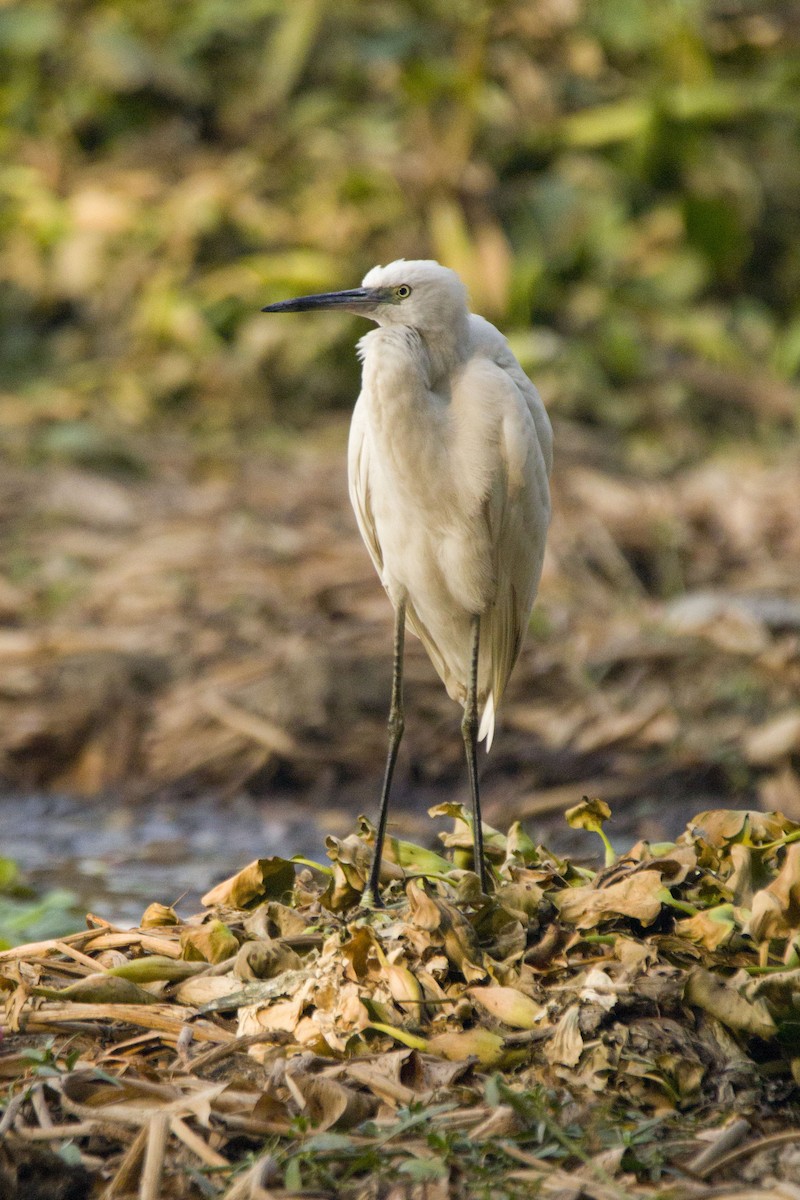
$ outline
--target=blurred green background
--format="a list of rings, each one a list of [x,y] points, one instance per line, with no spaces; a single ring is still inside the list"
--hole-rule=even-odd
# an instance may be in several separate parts
[[[501,325],[557,416],[620,433],[639,468],[660,471],[703,454],[712,438],[766,436],[796,419],[794,393],[785,387],[800,367],[800,5],[742,0],[370,0],[180,0],[26,0],[0,6],[0,282],[0,425],[8,454],[79,454],[114,429],[172,425],[238,437],[270,421],[307,425],[322,408],[350,406],[358,385],[351,324],[332,314],[304,326],[259,315],[262,304],[299,292],[354,285],[371,265],[398,257],[435,257],[462,272],[478,310]]]

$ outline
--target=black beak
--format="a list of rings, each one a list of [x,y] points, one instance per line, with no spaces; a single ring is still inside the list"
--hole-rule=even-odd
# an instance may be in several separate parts
[[[353,289],[329,293],[310,295],[283,301],[263,307],[262,312],[295,312],[338,309],[362,314],[365,310],[370,310],[387,299],[386,290],[381,288],[362,288]]]

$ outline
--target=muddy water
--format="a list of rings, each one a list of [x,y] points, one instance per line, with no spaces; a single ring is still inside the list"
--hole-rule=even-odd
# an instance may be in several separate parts
[[[300,854],[325,862],[324,831],[309,812],[287,802],[265,806],[245,797],[222,801],[212,796],[180,800],[149,800],[135,804],[48,795],[0,796],[0,855],[14,859],[36,889],[67,888],[75,895],[78,912],[93,912],[117,924],[136,925],[144,908],[153,901],[176,905],[183,916],[199,910],[199,897],[213,884],[257,857]]]

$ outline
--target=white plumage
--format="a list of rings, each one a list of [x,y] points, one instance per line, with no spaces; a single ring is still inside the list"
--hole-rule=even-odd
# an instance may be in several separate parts
[[[392,775],[403,728],[402,689],[403,631],[406,623],[423,643],[450,696],[464,705],[463,731],[471,784],[476,867],[484,891],[487,883],[483,852],[475,747],[477,737],[492,743],[496,712],[522,644],[540,578],[550,513],[549,476],[552,460],[552,432],[542,401],[499,331],[481,317],[468,312],[466,291],[457,275],[434,261],[397,261],[368,272],[360,288],[280,302],[263,311],[298,311],[339,308],[370,318],[379,326],[361,339],[362,387],[353,413],[348,452],[350,495],[362,536],[396,612],[394,668],[388,754],[374,858],[363,902],[380,903],[378,883]]]
[[[552,432],[542,401],[497,328],[467,311],[465,290],[456,274],[432,261],[399,262],[371,270],[362,282],[365,288],[408,285],[412,293],[399,304],[387,305],[373,315],[380,327],[361,338],[362,389],[353,414],[349,444],[350,496],[361,532],[384,587],[395,606],[407,596],[407,624],[422,641],[450,696],[464,704],[467,691],[471,616],[481,614],[478,702],[482,713],[479,735],[491,746],[497,708],[519,653],[539,582],[550,515],[548,480],[552,461]]]

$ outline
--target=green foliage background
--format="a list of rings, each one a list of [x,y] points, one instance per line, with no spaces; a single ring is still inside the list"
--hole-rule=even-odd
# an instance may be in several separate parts
[[[789,380],[800,367],[800,10],[796,4],[728,0],[308,0],[21,0],[0,6],[0,390],[0,416],[7,440],[67,439],[84,425],[137,427],[175,418],[205,428],[250,430],[266,419],[308,422],[321,407],[351,404],[357,384],[352,325],[333,315],[299,321],[261,316],[261,304],[299,292],[354,285],[373,262],[432,255],[463,272],[477,309],[502,325],[558,415],[623,430],[655,466],[693,453],[698,429],[741,431],[742,411],[700,402],[676,365],[697,361],[725,371]]]

